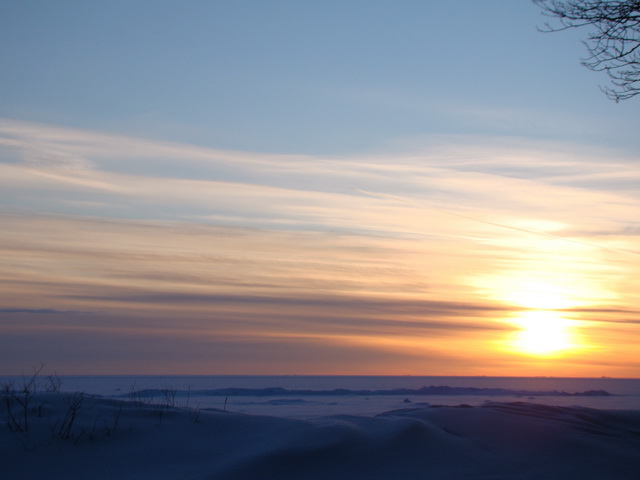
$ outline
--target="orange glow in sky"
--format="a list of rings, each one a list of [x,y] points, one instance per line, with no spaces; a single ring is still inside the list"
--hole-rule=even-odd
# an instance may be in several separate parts
[[[587,71],[578,60],[583,51],[577,30],[546,36],[536,29],[548,19],[534,2],[429,1],[399,2],[152,2],[66,2],[0,1],[0,374],[19,374],[40,363],[61,374],[316,374],[640,377],[640,275],[640,139],[637,126],[639,97],[615,104],[598,90],[607,73]]]
[[[0,242],[1,329],[8,372],[42,361],[59,371],[74,373],[201,373],[632,376],[640,372],[634,352],[639,339],[636,325],[639,256],[634,251],[636,232],[631,226],[640,216],[640,202],[631,190],[579,189],[572,175],[564,183],[544,177],[558,162],[551,151],[501,147],[441,145],[450,151],[446,165],[435,155],[380,154],[369,159],[348,157],[333,159],[226,152],[124,137],[118,139],[93,132],[17,123],[3,126],[19,161],[0,163],[0,186],[3,194],[39,205],[39,210],[25,208],[0,212],[3,227]],[[496,160],[533,157],[539,170],[535,180],[501,175]],[[180,157],[180,170],[195,175],[157,176],[154,167]],[[483,148],[486,161],[468,165],[477,148]],[[596,178],[601,164],[594,160],[592,176]]]

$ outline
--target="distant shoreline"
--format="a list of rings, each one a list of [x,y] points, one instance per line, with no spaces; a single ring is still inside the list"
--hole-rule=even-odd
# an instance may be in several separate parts
[[[261,397],[272,396],[344,396],[348,395],[359,396],[372,396],[383,395],[400,396],[411,395],[430,396],[447,395],[451,396],[478,395],[501,396],[557,396],[561,397],[574,396],[585,396],[589,397],[602,396],[611,396],[614,395],[604,390],[590,390],[579,392],[570,392],[554,390],[548,391],[521,390],[498,388],[456,387],[446,386],[429,386],[416,389],[403,388],[374,390],[330,389],[332,390],[287,389],[279,387],[263,388],[227,388],[204,390],[191,390],[187,391],[175,390],[178,395],[190,394],[208,396],[257,396]],[[129,397],[133,394],[148,396],[161,396],[167,391],[164,389],[142,389],[115,397],[122,398]]]

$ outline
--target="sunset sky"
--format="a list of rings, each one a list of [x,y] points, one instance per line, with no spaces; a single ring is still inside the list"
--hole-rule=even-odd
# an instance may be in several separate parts
[[[615,104],[598,90],[608,79],[581,66],[583,31],[540,34],[544,18],[529,0],[371,1],[219,1],[117,0],[108,2],[4,0],[0,12],[0,374],[17,374],[41,363],[61,374],[302,374],[640,376],[640,276],[640,147],[638,98]]]

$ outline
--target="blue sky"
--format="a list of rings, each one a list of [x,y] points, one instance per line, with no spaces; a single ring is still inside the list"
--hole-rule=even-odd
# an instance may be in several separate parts
[[[611,102],[597,88],[608,79],[581,66],[583,31],[542,34],[535,29],[545,20],[529,1],[177,1],[43,2],[25,0],[0,3],[0,332],[1,373],[15,373],[41,361],[61,373],[426,374],[640,376],[637,349],[640,196],[638,101]]]
[[[633,149],[639,147],[635,127],[637,107],[631,102],[615,105],[597,91],[607,78],[584,69],[578,62],[584,51],[579,40],[584,32],[541,34],[535,30],[544,20],[536,6],[527,1],[403,1],[395,2],[193,1],[36,2],[27,0],[2,2],[0,23],[0,57],[3,63],[1,116],[10,118],[188,142],[218,148],[284,153],[339,153],[368,151],[429,134],[462,134],[501,135],[580,142]]]

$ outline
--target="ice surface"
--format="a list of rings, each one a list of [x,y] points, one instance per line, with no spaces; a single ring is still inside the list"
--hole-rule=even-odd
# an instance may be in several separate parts
[[[64,389],[127,399],[131,391],[160,392],[167,388],[176,389],[180,404],[198,405],[202,408],[225,408],[235,412],[305,418],[338,414],[373,415],[383,411],[407,407],[405,399],[414,404],[424,403],[446,405],[470,404],[474,406],[496,401],[507,402],[518,401],[554,405],[572,406],[576,405],[600,409],[640,409],[640,379],[536,377],[532,378],[510,377],[437,377],[415,376],[228,376],[66,376],[62,378]],[[572,394],[592,390],[609,392],[610,396],[546,395],[545,392],[565,392]],[[440,391],[419,391],[428,386],[443,387]],[[281,392],[285,395],[264,396],[265,391]],[[343,395],[329,395],[333,391],[343,392]],[[252,391],[257,395],[247,395]],[[307,391],[310,395],[301,395]],[[395,395],[388,393],[398,391]]]

